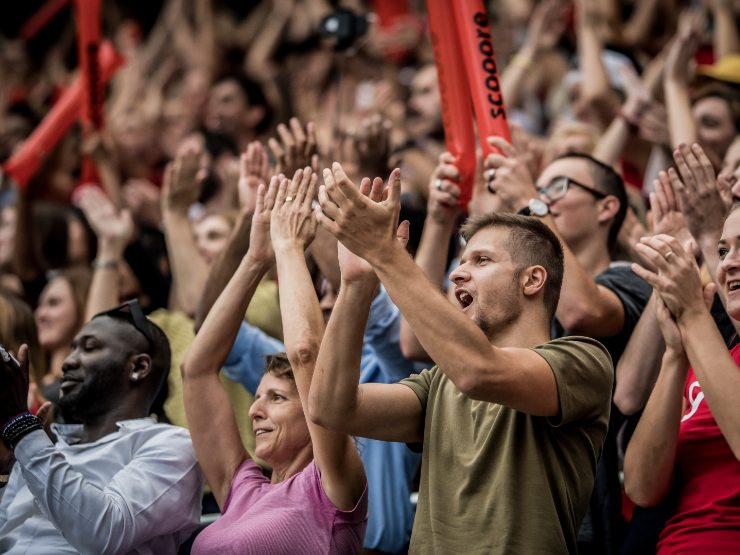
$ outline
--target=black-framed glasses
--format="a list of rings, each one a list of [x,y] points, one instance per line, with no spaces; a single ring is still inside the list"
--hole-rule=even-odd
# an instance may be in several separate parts
[[[115,318],[121,318],[130,322],[147,340],[150,348],[154,347],[154,340],[149,329],[148,321],[137,299],[132,299],[112,309],[97,314],[93,317],[107,316]]]
[[[537,187],[538,192],[551,201],[559,200],[565,196],[570,186],[576,186],[588,192],[598,199],[606,198],[608,195],[591,187],[566,176],[556,176],[546,185],[542,187]]]

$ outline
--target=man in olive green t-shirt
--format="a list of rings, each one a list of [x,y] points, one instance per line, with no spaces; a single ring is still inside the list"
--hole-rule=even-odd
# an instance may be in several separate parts
[[[392,172],[385,201],[378,182],[364,182],[359,191],[349,180],[338,163],[324,173],[325,186],[320,189],[318,221],[340,240],[341,289],[324,337],[311,388],[308,413],[314,421],[330,429],[382,440],[423,443],[422,478],[410,549],[411,553],[575,553],[577,528],[586,509],[607,428],[614,371],[607,351],[597,341],[579,336],[550,341],[550,322],[557,306],[564,269],[564,252],[555,234],[536,217],[493,213],[467,221],[462,231],[467,243],[458,268],[451,274],[458,306],[453,306],[437,291],[405,251],[408,225],[396,226],[400,202],[399,170]],[[437,366],[396,384],[358,384],[363,328],[379,278]]]

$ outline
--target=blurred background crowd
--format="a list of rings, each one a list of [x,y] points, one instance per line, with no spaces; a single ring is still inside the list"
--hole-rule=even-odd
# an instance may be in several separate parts
[[[486,177],[481,153],[471,203],[462,209],[440,194],[437,180],[448,177],[439,160],[445,149],[438,82],[423,0],[398,1],[392,18],[380,19],[376,2],[312,0],[109,0],[102,3],[102,32],[125,61],[106,86],[103,127],[94,130],[75,123],[25,184],[6,171],[0,174],[0,342],[14,350],[28,342],[32,359],[29,407],[58,401],[62,365],[73,337],[92,315],[137,297],[147,315],[165,331],[172,346],[172,373],[153,410],[161,420],[185,426],[179,366],[204,317],[246,248],[258,185],[280,172],[288,176],[307,165],[318,169],[340,160],[355,181],[364,176],[387,176],[391,168],[400,167],[403,178],[402,217],[411,221],[409,249],[414,253],[426,224],[497,210],[503,201]],[[729,0],[491,0],[487,4],[512,140],[534,178],[557,157],[569,152],[587,153],[617,170],[626,183],[630,205],[613,251],[613,259],[638,260],[634,244],[652,230],[678,234],[686,225],[674,195],[666,195],[668,178],[658,173],[672,165],[678,145],[699,143],[713,171],[734,194],[740,171],[740,2]],[[41,28],[28,24],[47,3],[37,0],[0,6],[0,164],[11,160],[76,78],[78,62],[74,8],[64,2]],[[307,255],[322,309],[330,313],[339,281],[335,240],[321,228]],[[271,337],[283,339],[275,272],[261,282],[245,319]],[[242,438],[250,452],[254,442],[246,412],[252,395],[229,373],[222,377],[237,412]],[[446,267],[460,248],[454,225],[436,246]],[[616,552],[624,538],[620,527],[608,533],[609,552]],[[619,406],[625,414],[640,411],[650,390],[633,403]],[[340,23],[338,32],[325,18],[332,13]],[[92,179],[83,169],[87,163],[95,167]]]

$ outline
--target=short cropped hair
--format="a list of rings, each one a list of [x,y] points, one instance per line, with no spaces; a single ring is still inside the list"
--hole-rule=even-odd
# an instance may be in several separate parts
[[[468,219],[462,227],[461,232],[464,239],[468,241],[481,230],[488,228],[502,228],[508,230],[509,234],[505,244],[507,250],[516,266],[517,274],[527,267],[541,265],[548,272],[544,288],[544,303],[549,319],[553,318],[557,307],[564,274],[564,257],[562,245],[555,233],[536,217],[502,213],[490,213]]]
[[[295,381],[295,379],[290,362],[286,353],[282,352],[274,355],[267,355],[266,358],[267,365],[263,374],[271,374],[276,377],[292,381]]]
[[[610,166],[585,153],[566,153],[555,159],[557,160],[575,158],[588,161],[594,181],[595,188],[607,195],[614,196],[618,199],[620,206],[612,221],[609,231],[608,240],[608,247],[611,251],[616,244],[617,238],[625,218],[629,203],[624,182],[621,176]]]

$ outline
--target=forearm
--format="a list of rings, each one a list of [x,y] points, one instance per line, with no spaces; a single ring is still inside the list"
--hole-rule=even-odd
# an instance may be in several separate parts
[[[301,365],[314,366],[324,328],[323,316],[306,263],[304,250],[301,244],[287,248],[276,250],[276,259],[281,313],[283,326],[285,349],[292,364],[295,359]]]
[[[657,11],[657,0],[643,0],[640,2],[635,3],[635,9],[631,17],[622,28],[622,37],[625,44],[632,47],[640,47],[650,33]]]
[[[598,160],[610,166],[612,166],[618,163],[630,135],[630,130],[629,125],[624,118],[619,115],[612,120],[612,121],[597,143],[592,156]]]
[[[603,44],[596,31],[591,25],[582,22],[577,24],[577,44],[579,67],[582,76],[580,94],[585,101],[593,102],[604,98],[610,91],[609,79],[601,59],[603,48]]]
[[[616,384],[614,396],[614,403],[625,416],[635,414],[645,406],[660,371],[661,362],[665,347],[664,339],[661,333],[655,310],[655,297],[652,296],[645,308],[616,367]]]
[[[687,355],[701,387],[708,405],[717,424],[737,459],[740,460],[740,405],[737,401],[737,396],[740,391],[740,370],[734,360],[726,350],[725,344],[708,310],[703,309],[682,315],[678,321]]]
[[[714,14],[714,23],[715,27],[713,39],[714,39],[714,51],[715,59],[720,60],[726,56],[740,53],[740,39],[733,9],[732,2],[720,0],[716,0]]]
[[[193,238],[189,222],[186,214],[165,209],[163,213],[163,219],[167,249],[169,254],[172,269],[173,283],[176,288],[178,302],[182,310],[190,316],[194,315],[197,301],[201,294],[207,280],[208,270],[206,263],[198,251]]]
[[[684,356],[671,351],[664,354],[658,380],[627,449],[624,466],[625,490],[630,499],[638,505],[647,507],[657,505],[669,491],[673,477],[676,449],[683,404],[683,391],[688,364]]]
[[[309,411],[311,418],[321,425],[333,430],[353,432],[357,406],[357,400],[364,326],[369,314],[375,283],[347,283],[343,282],[328,324],[319,354],[309,397]]]
[[[86,304],[85,315],[85,322],[89,321],[96,314],[113,308],[119,304],[118,267],[123,258],[123,250],[118,247],[107,245],[105,240],[101,240],[94,268]]]
[[[535,56],[535,52],[525,44],[518,52],[514,54],[504,70],[501,77],[501,83],[503,94],[508,108],[514,108],[519,106],[523,99],[524,88],[529,69],[532,67]]]
[[[195,331],[199,330],[216,300],[234,274],[247,251],[249,247],[249,236],[251,225],[251,215],[241,215],[226,248],[214,262],[208,275],[200,296],[195,314]]]
[[[671,142],[671,147],[674,148],[681,144],[691,144],[697,141],[698,137],[696,128],[692,114],[687,84],[667,77],[664,82],[664,90],[666,109],[668,116],[669,131]]]
[[[247,254],[217,300],[205,320],[188,352],[183,367],[183,375],[190,378],[206,375],[216,374],[226,360],[243,319],[248,305],[260,281],[268,269],[266,265],[252,260]]]

